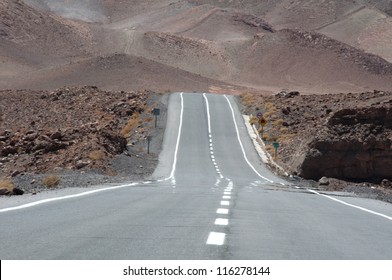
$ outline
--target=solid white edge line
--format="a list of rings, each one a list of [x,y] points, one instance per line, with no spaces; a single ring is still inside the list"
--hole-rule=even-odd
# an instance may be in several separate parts
[[[370,210],[366,208],[362,207],[352,204],[348,203],[338,199],[332,197],[328,195],[322,194],[314,190],[308,189],[307,190],[307,191],[330,199],[336,202],[338,202],[347,206],[355,208],[372,214],[385,218],[389,220],[392,220],[392,217]]]
[[[28,208],[39,205],[51,202],[63,200],[73,198],[80,197],[88,195],[105,191],[123,188],[137,185],[142,183],[130,183],[132,184],[128,184],[111,187],[94,190],[89,191],[77,194],[59,197],[46,199],[33,202],[18,206],[1,209],[0,208],[0,213],[6,212],[23,209]]]
[[[247,163],[258,176],[271,183],[273,183],[273,181],[261,175],[249,161],[246,155],[242,142],[240,138],[239,131],[237,123],[235,119],[235,115],[234,110],[232,106],[230,101],[226,95],[224,95],[229,105],[232,115],[236,131],[237,134],[237,138],[239,142],[244,158]]]
[[[177,137],[177,141],[174,156],[174,160],[173,162],[172,171],[169,177],[165,179],[168,179],[166,180],[173,178],[174,176],[175,171],[177,162],[177,158],[179,146],[181,136],[183,120],[184,102],[183,96],[183,92],[180,93],[181,102],[180,121],[178,133]]]
[[[212,138],[211,133],[211,128],[210,115],[209,104],[208,100],[206,96],[206,93],[203,93],[203,96],[205,100],[206,104],[207,114],[208,130],[208,131],[210,138]]]

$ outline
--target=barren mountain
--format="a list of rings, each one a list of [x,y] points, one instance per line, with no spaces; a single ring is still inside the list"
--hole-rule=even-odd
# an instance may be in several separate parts
[[[246,87],[252,90],[276,91],[282,88],[293,88],[310,93],[357,91],[379,89],[389,91],[392,87],[391,61],[392,55],[391,15],[392,7],[390,1],[312,1],[239,1],[230,0],[130,1],[94,0],[84,1],[43,0],[1,0],[0,54],[2,62],[0,88],[51,88],[72,84],[90,84],[103,86],[107,89],[150,88],[162,90],[188,90],[194,85],[197,89],[229,88],[239,91]],[[25,80],[19,79],[22,72]],[[134,63],[142,60],[146,63]]]

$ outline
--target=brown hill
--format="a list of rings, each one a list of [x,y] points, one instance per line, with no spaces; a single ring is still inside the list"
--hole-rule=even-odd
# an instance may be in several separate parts
[[[19,87],[48,88],[57,87],[63,84],[91,84],[115,89],[136,87],[160,90],[192,90],[206,89],[216,85],[220,87],[229,84],[261,90],[275,91],[284,88],[295,88],[307,92],[325,92],[358,91],[373,89],[390,90],[392,86],[391,64],[387,61],[392,58],[390,1],[312,1],[243,1],[213,0],[149,1],[102,1],[26,0],[30,7],[17,0],[0,0],[2,7],[0,35],[3,39],[0,44],[2,87]],[[126,54],[120,58],[115,54]],[[144,63],[134,63],[140,59]],[[23,72],[24,80],[19,78]]]

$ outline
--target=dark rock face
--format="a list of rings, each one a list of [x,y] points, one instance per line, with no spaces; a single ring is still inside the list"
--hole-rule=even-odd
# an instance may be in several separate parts
[[[324,176],[328,177],[353,180],[360,179],[392,179],[392,107],[366,107],[368,108],[347,109],[343,109],[333,114],[328,121],[326,127],[310,142],[308,151],[300,168],[300,174],[305,178],[313,179],[317,180]]]

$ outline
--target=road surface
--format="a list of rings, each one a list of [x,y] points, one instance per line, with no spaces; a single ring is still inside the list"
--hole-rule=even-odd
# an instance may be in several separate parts
[[[261,163],[249,137],[244,122],[233,97],[221,95],[178,93],[170,96],[168,120],[160,162],[150,181],[95,190],[88,193],[44,201],[18,207],[0,209],[0,259],[392,259],[392,205],[378,201],[349,197],[327,196],[288,182],[276,176]]]

